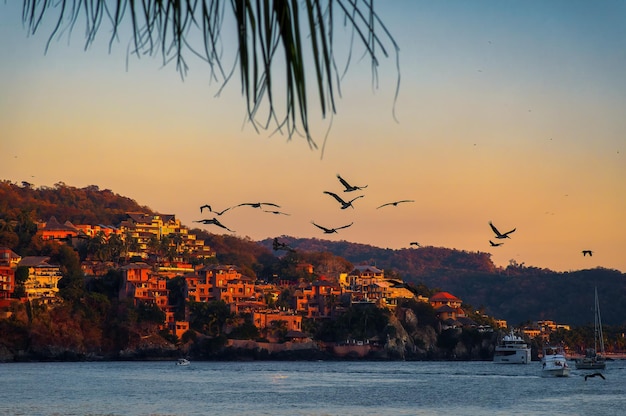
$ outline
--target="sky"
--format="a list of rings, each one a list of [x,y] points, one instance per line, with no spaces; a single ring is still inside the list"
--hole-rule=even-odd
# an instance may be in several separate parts
[[[430,1],[376,2],[376,10],[399,46],[399,70],[393,54],[381,60],[375,87],[370,64],[355,47],[333,118],[311,112],[312,137],[325,151],[311,150],[304,139],[254,129],[245,119],[245,105],[236,78],[220,90],[221,84],[210,79],[208,65],[190,57],[188,74],[182,80],[173,63],[163,65],[159,56],[127,56],[128,37],[123,36],[108,49],[110,31],[104,24],[92,48],[84,49],[84,31],[77,30],[52,41],[46,50],[55,15],[51,13],[38,32],[30,35],[22,23],[20,1],[0,2],[0,179],[51,187],[60,182],[78,188],[95,185],[130,198],[162,214],[174,214],[185,225],[256,240],[281,236],[342,240],[393,249],[416,248],[409,243],[491,254],[495,265],[505,267],[512,262],[561,272],[599,267],[626,271],[626,5],[622,1]],[[287,215],[276,215],[243,205],[217,218],[234,232],[193,222],[214,217],[198,208],[207,203],[217,210],[248,202],[273,202]],[[337,30],[337,61],[346,62],[349,38],[345,30]],[[325,190],[349,199],[363,194],[345,211]],[[358,192],[344,193],[337,173],[353,185],[368,186]],[[509,239],[497,240],[489,226],[490,220],[502,233],[514,229]],[[324,234],[310,222],[330,228],[353,224],[335,234]],[[223,35],[226,52],[235,46],[227,30]],[[415,201],[376,209],[384,203],[406,199]],[[593,256],[583,256],[582,250],[593,250]],[[505,244],[491,248],[489,240]]]

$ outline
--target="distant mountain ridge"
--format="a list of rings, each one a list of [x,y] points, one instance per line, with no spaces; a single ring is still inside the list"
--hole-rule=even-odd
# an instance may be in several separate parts
[[[541,268],[512,265],[505,268],[496,267],[491,260],[491,254],[482,252],[470,252],[438,247],[407,248],[394,250],[344,241],[333,241],[279,236],[279,240],[296,250],[313,251],[326,251],[346,259],[354,264],[370,264],[389,272],[398,274],[405,282],[422,283],[431,288],[436,288],[450,292],[476,308],[481,308],[490,315],[507,321],[514,325],[530,320],[551,320],[570,325],[593,324],[593,286],[597,286],[601,303],[603,323],[607,325],[621,325],[626,323],[626,304],[623,300],[623,295],[626,291],[626,275],[618,271],[600,268],[563,273]],[[267,239],[259,243],[271,249],[273,240]]]

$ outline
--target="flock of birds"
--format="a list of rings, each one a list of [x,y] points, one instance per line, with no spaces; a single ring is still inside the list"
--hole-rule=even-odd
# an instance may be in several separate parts
[[[353,202],[360,198],[362,198],[366,195],[359,195],[347,201],[334,192],[325,191],[322,193],[332,196],[336,201],[340,203],[340,209],[354,208]],[[352,185],[338,174],[337,173],[337,178],[343,187],[344,187],[343,192],[349,192],[364,190],[369,185],[360,186]],[[312,224],[322,230],[326,234],[337,233],[338,230],[347,228],[353,225],[353,222],[342,226],[330,228],[322,226],[311,220]],[[385,203],[377,207],[376,210],[386,206],[396,206],[401,203],[410,202],[414,202],[414,200],[400,200],[396,201]]]
[[[489,224],[492,230],[495,234],[495,238],[498,239],[503,239],[510,238],[509,234],[510,234],[516,231],[516,228],[504,233],[502,233],[495,227],[491,221],[490,220]],[[504,244],[503,242],[497,243],[496,243],[491,240],[489,240],[489,242],[492,247],[496,247],[500,246]]]
[[[516,227],[511,230],[507,232],[502,233],[495,227],[491,221],[490,220],[489,224],[491,228],[495,235],[496,240],[497,239],[503,239],[510,238],[509,234],[511,234],[516,231]],[[492,247],[496,247],[500,246],[504,244],[504,242],[499,242],[497,243],[491,240],[489,240],[489,242]],[[594,254],[592,250],[582,250],[583,257],[589,255],[590,257]]]
[[[207,204],[201,206],[200,209],[201,214],[205,209],[214,214],[220,216],[229,211],[236,208],[243,206],[249,206],[255,208],[262,209],[264,212],[279,215],[290,215],[290,214],[280,211],[274,209],[266,210],[262,208],[266,206],[268,207],[281,208],[277,204],[265,202],[256,202],[254,203],[243,203],[221,210],[213,210],[212,206]],[[212,224],[227,230],[231,232],[236,232],[223,224],[216,218],[206,219],[193,221],[197,223],[202,223],[206,225]]]
[[[205,210],[215,215],[214,217],[207,219],[197,220],[193,222],[209,225],[214,225],[231,232],[236,232],[218,220],[216,216],[222,216],[223,214],[239,207],[248,206],[254,208],[260,209],[264,212],[279,215],[291,215],[280,210],[281,206],[277,204],[269,202],[258,202],[252,203],[246,202],[226,208],[222,210],[215,210],[211,205],[207,204],[200,206],[200,211],[202,214]],[[329,191],[322,192],[332,197],[340,204],[340,209],[344,210],[348,208],[354,209],[353,202],[363,197],[366,195],[359,195],[351,199],[345,199],[336,193]],[[324,234],[329,234],[336,233],[340,230],[353,226],[353,221],[345,225],[333,227],[324,226],[319,224],[314,221],[310,221],[313,225],[323,231]],[[338,174],[337,178],[344,188],[342,192],[350,192],[359,191],[365,189],[369,185],[360,186],[352,185]],[[395,201],[384,203],[375,208],[378,209],[389,206],[397,206],[402,203],[415,202],[413,199],[404,199]],[[273,246],[274,250],[291,250],[291,248],[275,239]],[[418,242],[413,242],[410,244],[420,246]]]
[[[261,209],[263,212],[278,215],[291,215],[280,210],[281,206],[277,204],[269,202],[245,202],[220,210],[214,210],[212,206],[208,204],[200,206],[201,213],[205,210],[217,216],[221,216],[227,212],[237,208],[246,206],[257,209]],[[355,208],[353,203],[357,200],[366,196],[362,194],[351,199],[343,198],[335,192],[327,191],[323,191],[323,193],[330,196],[340,204],[340,209]],[[330,234],[337,233],[338,231],[352,226],[354,222],[340,226],[332,227],[323,226],[313,221],[310,222],[325,234]],[[511,239],[510,235],[516,231],[516,227],[506,232],[500,232],[496,226],[489,220],[489,225],[494,234],[494,238],[498,240]],[[337,179],[344,188],[342,192],[347,193],[365,189],[369,185],[357,186],[351,184],[338,174]],[[235,231],[224,225],[215,217],[208,219],[197,220],[193,222],[209,225],[215,225],[231,232]],[[390,206],[397,207],[399,204],[416,202],[412,199],[403,199],[384,203],[375,208],[379,209]],[[292,251],[294,250],[285,244],[280,242],[275,237],[273,245],[273,250],[283,250]],[[504,241],[496,242],[490,239],[489,242],[491,247],[498,247],[504,244]],[[593,251],[589,250],[582,250],[583,256],[592,256]],[[422,246],[414,240],[410,245],[420,247]]]

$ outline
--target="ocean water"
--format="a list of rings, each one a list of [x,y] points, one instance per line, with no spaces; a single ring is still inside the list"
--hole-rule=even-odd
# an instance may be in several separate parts
[[[506,365],[484,362],[192,362],[190,366],[176,366],[174,362],[0,363],[0,416],[71,415],[109,416],[258,415],[568,415],[620,415],[626,408],[626,360],[608,362],[604,380],[599,377],[583,379],[588,372],[573,370],[569,378],[541,378],[541,366],[537,361],[527,365]]]

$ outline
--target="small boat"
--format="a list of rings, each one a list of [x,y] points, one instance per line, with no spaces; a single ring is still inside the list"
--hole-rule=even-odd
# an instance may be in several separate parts
[[[176,363],[177,366],[186,366],[190,365],[190,361],[184,358],[179,358]]]
[[[514,334],[512,329],[511,332],[503,337],[500,343],[495,347],[494,360],[493,358],[494,363],[519,364],[528,364],[531,360],[531,349],[524,339]]]
[[[541,360],[542,364],[542,377],[568,377],[570,373],[570,369],[567,362],[562,346],[543,346],[543,355]]]
[[[594,326],[594,348],[588,348],[584,357],[580,359],[576,360],[576,369],[590,370],[605,369],[606,365],[601,318],[597,290],[595,287],[595,305],[594,309],[595,313]],[[597,349],[599,345],[600,349],[600,353],[598,355]]]

